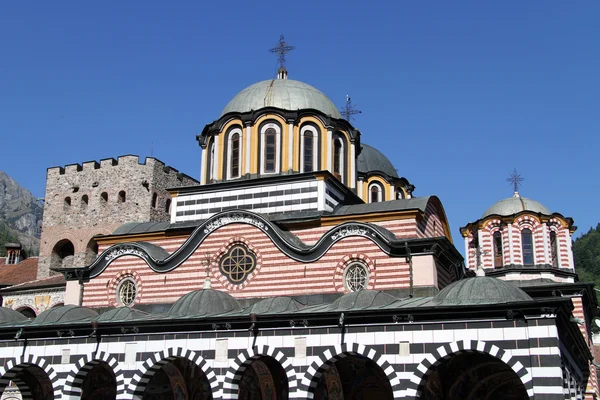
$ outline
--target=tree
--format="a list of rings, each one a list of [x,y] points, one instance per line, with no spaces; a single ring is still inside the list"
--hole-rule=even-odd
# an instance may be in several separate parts
[[[573,252],[576,271],[578,273],[580,281],[590,282],[594,282],[597,289],[600,289],[600,222],[595,229],[590,228],[590,230],[573,242]]]

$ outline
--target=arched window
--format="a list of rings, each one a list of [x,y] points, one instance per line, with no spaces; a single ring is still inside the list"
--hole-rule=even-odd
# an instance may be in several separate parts
[[[171,207],[171,199],[167,199],[166,202],[165,207],[165,211],[166,213],[170,213]]]
[[[550,231],[550,235],[551,257],[551,261],[552,265],[555,269],[559,267],[558,252],[558,245],[557,236],[555,231]]]
[[[71,205],[71,199],[70,197],[66,197],[64,200],[64,208],[66,209],[70,207]]]
[[[399,187],[397,188],[396,189],[396,199],[404,199],[405,197],[403,190]]]
[[[383,190],[381,185],[377,183],[371,183],[369,187],[369,203],[374,203],[383,201]]]
[[[214,138],[210,145],[209,155],[208,176],[208,181],[212,183],[215,179],[215,153]]]
[[[82,208],[86,208],[88,206],[89,200],[88,196],[87,195],[83,195],[81,199],[81,204]]]
[[[502,235],[500,231],[496,231],[493,235],[493,245],[494,263],[494,267],[498,268],[503,266],[503,256],[502,239]]]
[[[318,138],[317,129],[311,125],[306,125],[301,128],[301,133],[300,137],[301,141],[300,154],[300,172],[311,172],[318,169],[317,164],[318,161],[317,156],[317,148]]]
[[[124,203],[126,200],[126,192],[124,191],[120,191],[118,194],[118,203]]]
[[[265,133],[265,141],[264,164],[264,172],[269,173],[275,172],[276,166],[276,132],[274,128],[269,128]]]
[[[343,184],[344,180],[344,173],[343,175],[344,167],[344,144],[342,138],[339,136],[335,136],[333,139],[333,173]]]
[[[229,175],[230,178],[235,178],[240,176],[240,133],[235,133],[231,136],[230,143],[230,158],[229,162],[230,166]]]
[[[152,207],[155,208],[156,208],[157,204],[157,200],[158,196],[157,193],[153,193],[152,198]]]
[[[521,237],[523,260],[523,265],[534,265],[534,254],[533,239],[531,229],[526,228],[521,231]]]
[[[106,192],[102,192],[101,195],[101,203],[107,203],[108,201],[108,193]]]

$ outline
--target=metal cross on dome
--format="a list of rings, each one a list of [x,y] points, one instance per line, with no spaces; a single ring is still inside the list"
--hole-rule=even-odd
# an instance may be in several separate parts
[[[285,67],[285,58],[286,54],[295,49],[295,46],[291,46],[287,44],[284,39],[284,35],[282,34],[281,33],[280,38],[278,44],[273,48],[269,50],[269,52],[277,54],[280,67]]]
[[[344,106],[340,111],[341,114],[347,121],[354,120],[354,115],[362,113],[362,111],[356,109],[356,105],[352,105],[351,99],[349,95],[347,95],[346,98],[346,102]]]
[[[511,183],[512,186],[513,184],[514,193],[518,192],[518,189],[521,184],[525,179],[518,173],[516,169],[513,170],[513,171],[506,180]]]

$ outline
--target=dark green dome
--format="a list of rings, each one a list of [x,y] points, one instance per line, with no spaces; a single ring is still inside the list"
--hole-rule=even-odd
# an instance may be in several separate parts
[[[368,290],[364,289],[349,293],[335,300],[331,305],[327,307],[327,311],[340,311],[364,309],[372,307],[379,307],[386,306],[398,300],[398,299],[384,292],[376,290]]]
[[[0,324],[19,322],[24,322],[28,320],[26,316],[15,310],[8,308],[0,307]]]
[[[182,297],[176,302],[172,306],[168,314],[173,317],[202,316],[208,316],[221,314],[240,309],[238,302],[230,295],[224,292],[211,289],[201,289],[187,294]]]
[[[89,308],[73,305],[64,305],[66,306],[55,307],[41,313],[32,321],[31,325],[54,324],[64,324],[74,322],[89,320],[98,316],[97,312]]]
[[[379,150],[373,147],[363,143],[361,151],[357,158],[357,171],[362,173],[377,172],[377,171],[382,172],[391,177],[398,178],[397,172],[394,166],[388,158]]]
[[[446,287],[436,295],[433,301],[440,305],[470,305],[493,304],[527,301],[532,301],[531,297],[521,289],[506,281],[490,277],[483,276],[464,279],[454,282]]]
[[[284,296],[279,296],[281,297],[267,298],[259,301],[248,308],[244,311],[249,314],[272,314],[289,313],[299,311],[301,308],[301,304],[290,297]]]
[[[96,320],[99,322],[104,322],[127,321],[131,320],[144,319],[150,317],[150,315],[144,312],[127,307],[120,307],[113,309],[109,310],[101,314]]]

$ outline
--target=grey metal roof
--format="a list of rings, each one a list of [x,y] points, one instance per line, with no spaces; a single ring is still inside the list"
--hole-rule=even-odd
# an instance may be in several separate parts
[[[499,201],[494,204],[484,212],[481,218],[484,218],[490,215],[495,215],[506,216],[515,214],[526,210],[538,213],[549,215],[551,214],[550,210],[540,203],[534,200],[518,196],[514,196]]]
[[[227,313],[236,310],[240,310],[239,304],[232,296],[227,293],[211,289],[202,289],[188,293],[175,302],[167,314],[172,317],[185,317],[208,316]]]
[[[285,79],[276,79],[272,80],[267,80],[256,83],[244,89],[240,92],[226,105],[221,114],[222,116],[230,112],[248,112],[252,110],[258,110],[265,107],[275,107],[287,110],[310,109],[315,109],[335,118],[342,118],[340,112],[328,97],[314,87],[300,81]]]
[[[335,209],[333,215],[349,215],[382,212],[387,212],[417,209],[423,212],[425,211],[428,202],[431,196],[425,196],[421,197],[415,197],[408,199],[403,199],[365,204],[347,205],[341,206]]]
[[[114,235],[137,234],[152,232],[161,231],[169,227],[169,222],[129,222],[131,223],[126,223],[117,228],[113,233]]]
[[[42,325],[61,324],[90,320],[93,318],[99,316],[97,312],[91,309],[84,307],[72,305],[66,305],[64,306],[56,307],[43,312],[36,317],[31,323],[30,326]]]
[[[505,281],[495,278],[485,277],[475,277],[457,281],[449,285],[437,294],[431,304],[440,305],[477,305],[505,303],[523,301],[532,301],[533,299],[521,289],[514,285]]]
[[[135,320],[150,318],[151,315],[142,311],[133,309],[128,307],[121,307],[109,310],[101,314],[95,319],[99,322],[111,322]]]
[[[328,311],[344,311],[365,309],[374,307],[375,308],[386,306],[397,301],[397,298],[378,290],[357,290],[359,291],[349,293],[336,300],[325,309]]]
[[[362,149],[357,159],[357,171],[364,173],[379,171],[384,173],[392,177],[398,178],[397,172],[394,166],[391,162],[382,152],[375,148],[366,144],[362,143]]]
[[[29,319],[18,311],[3,307],[0,307],[0,324],[8,323],[23,322],[27,321]]]
[[[259,314],[263,315],[268,314],[287,314],[296,312],[303,308],[299,302],[290,297],[284,296],[279,296],[281,297],[266,298],[257,302],[244,310],[244,313],[251,314]]]

